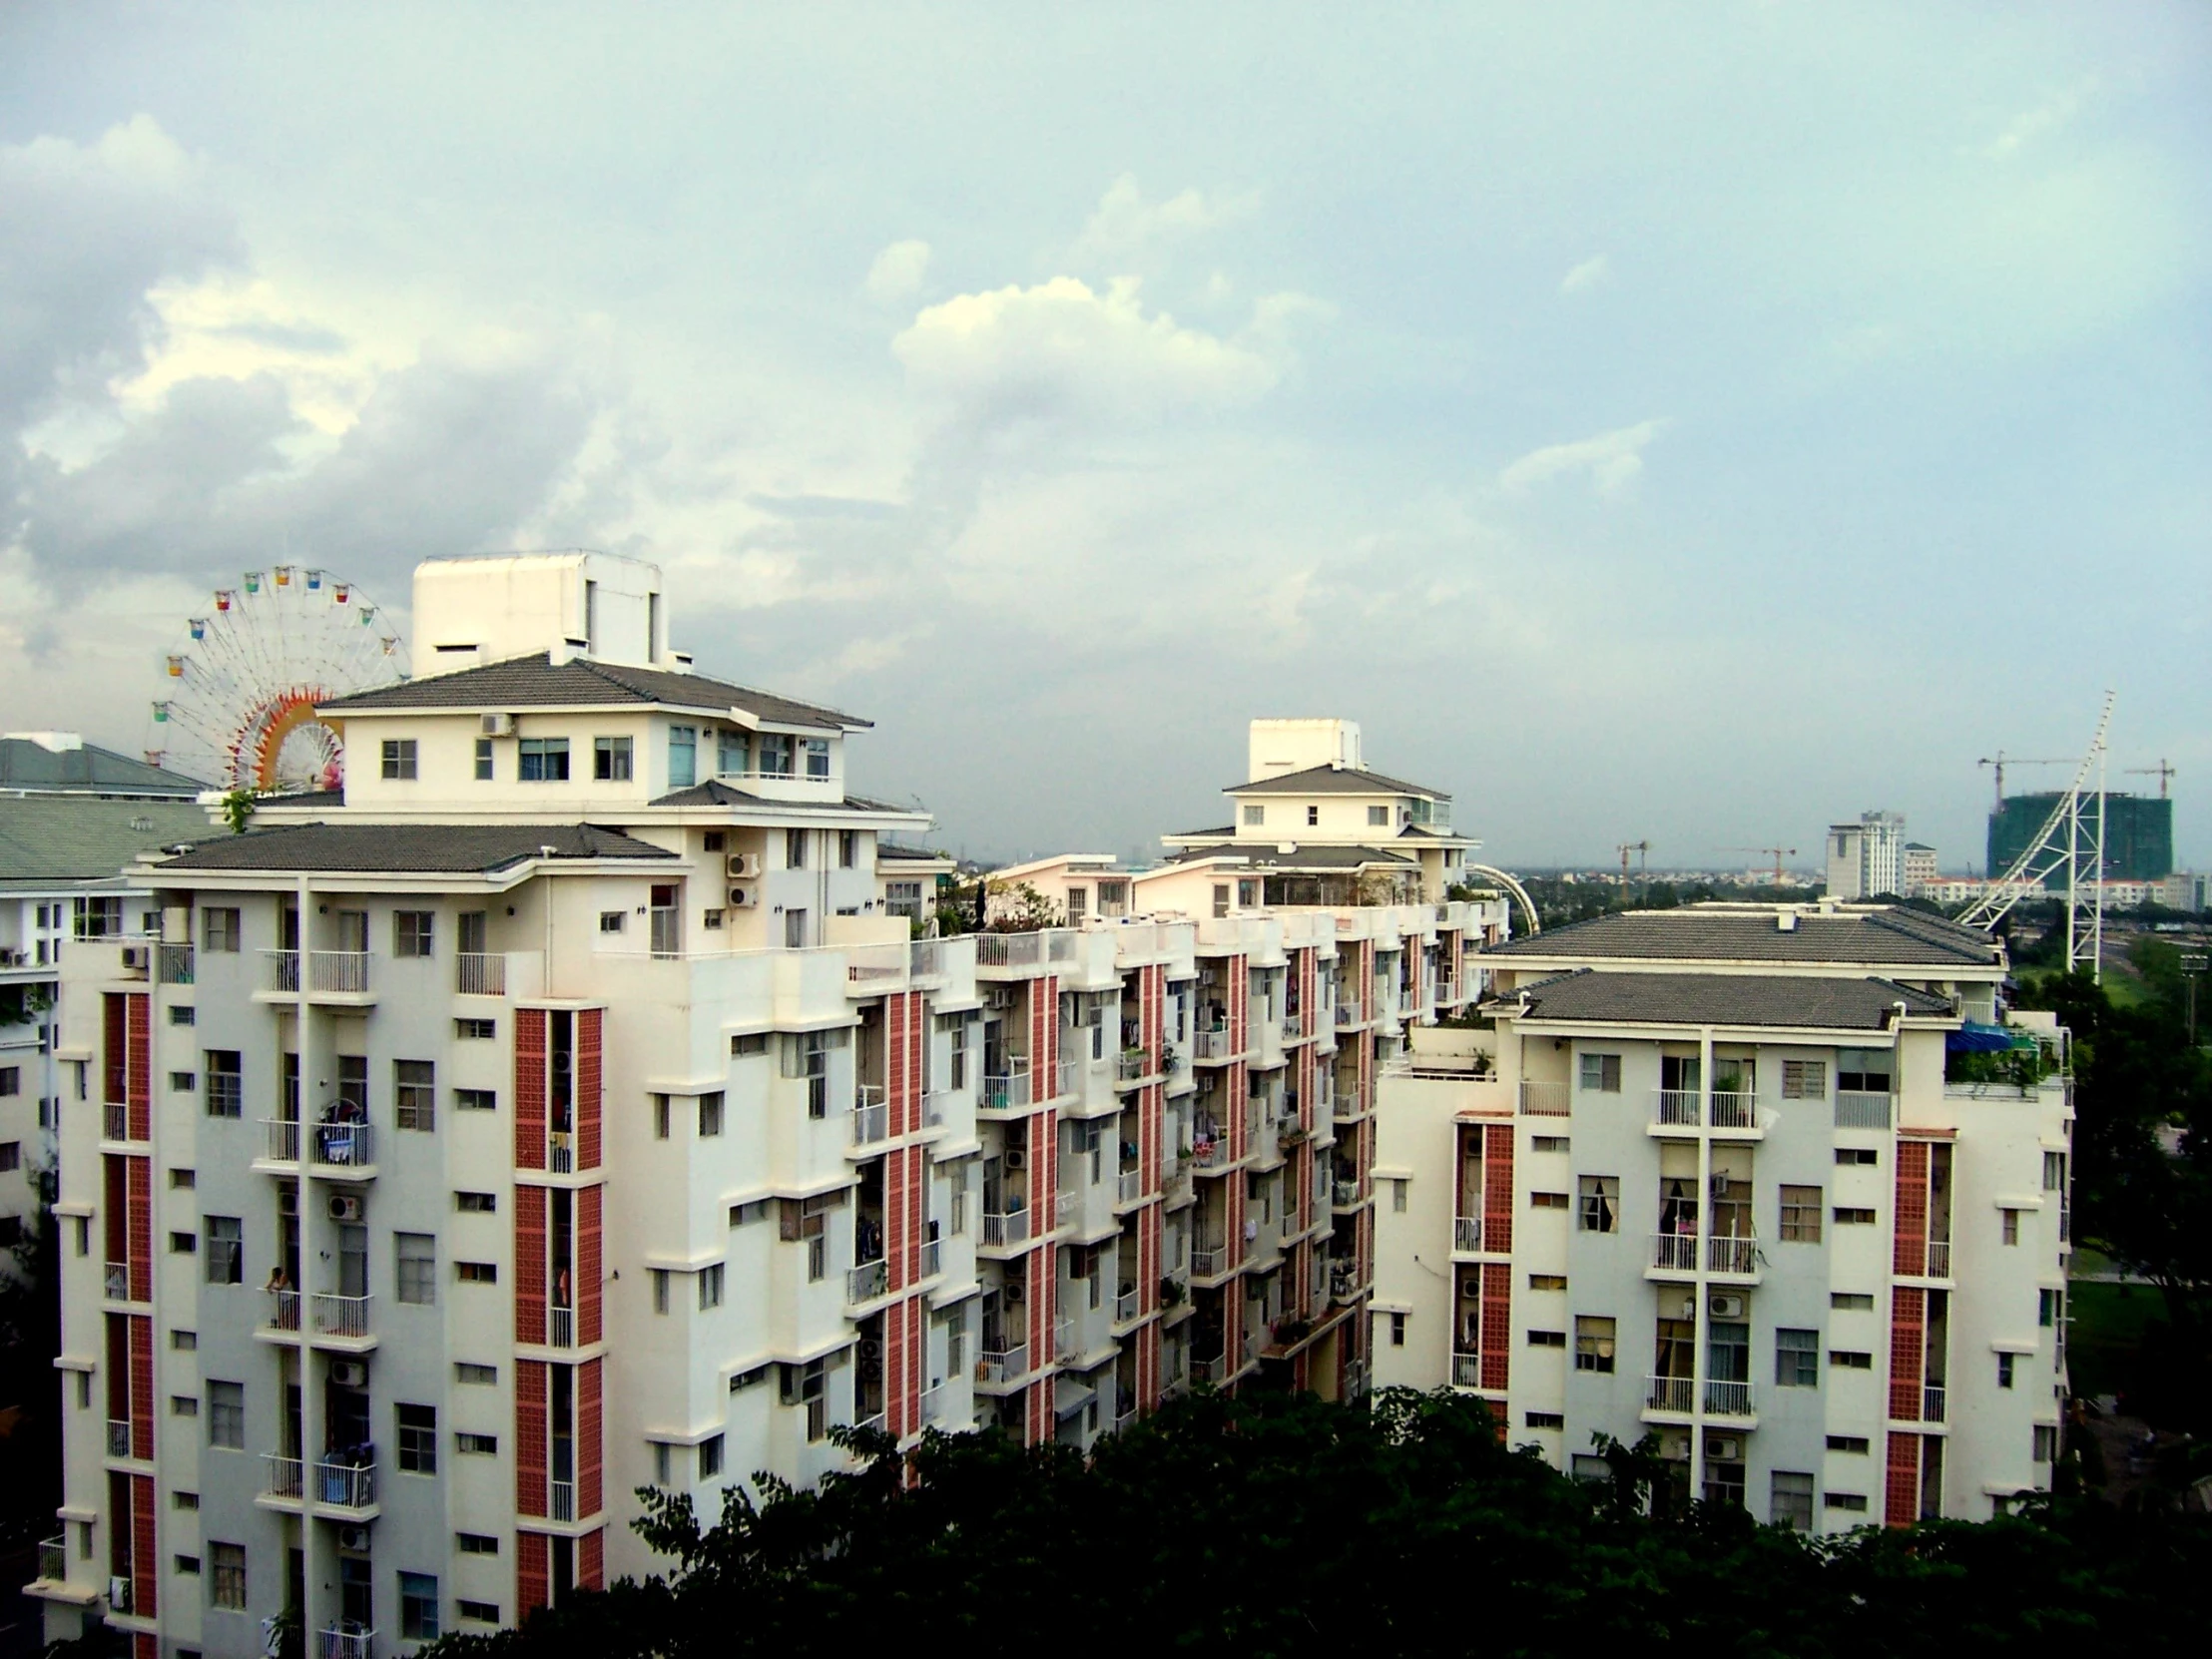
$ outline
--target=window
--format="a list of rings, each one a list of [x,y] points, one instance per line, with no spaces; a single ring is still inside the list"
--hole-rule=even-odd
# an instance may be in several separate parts
[[[1532,1273],[1527,1277],[1530,1291],[1553,1292],[1564,1292],[1567,1288],[1566,1276],[1552,1274]]]
[[[703,912],[702,923],[707,930],[721,930],[725,925],[725,911],[721,908],[709,908]]]
[[[497,1104],[496,1090],[473,1088],[462,1088],[454,1090],[454,1104],[457,1110],[484,1111],[495,1111]]]
[[[1367,809],[1367,824],[1371,827],[1388,827],[1390,823],[1389,808],[1385,805],[1370,805]]]
[[[2061,1152],[2045,1150],[2042,1156],[2042,1184],[2045,1191],[2061,1191],[2065,1184],[2065,1155]]]
[[[2038,1323],[2041,1328],[2055,1328],[2061,1316],[2062,1306],[2062,1293],[2052,1289],[2041,1289],[2039,1293]]]
[[[174,1351],[185,1352],[194,1352],[197,1348],[197,1332],[182,1330],[172,1330],[170,1337],[170,1346]]]
[[[731,1053],[733,1057],[763,1057],[768,1051],[768,1036],[765,1032],[734,1035],[731,1041]]]
[[[655,1093],[648,1096],[653,1116],[654,1138],[665,1141],[670,1138],[671,1122],[670,1097],[664,1093]]]
[[[1389,1342],[1392,1347],[1404,1347],[1407,1319],[1406,1313],[1393,1311],[1388,1315],[1389,1323]]]
[[[1871,1167],[1878,1164],[1879,1155],[1876,1150],[1868,1148],[1838,1148],[1835,1154],[1835,1161],[1838,1166],[1854,1166]]]
[[[824,1119],[828,1111],[828,1054],[832,1047],[844,1047],[850,1039],[846,1029],[837,1030],[785,1034],[782,1044],[782,1075],[787,1078],[805,1078],[809,1084],[808,1111],[811,1118]]]
[[[1621,1057],[1617,1054],[1583,1053],[1580,1057],[1580,1088],[1586,1092],[1619,1093],[1621,1089]]]
[[[750,738],[742,729],[724,728],[717,733],[717,771],[719,775],[734,776],[744,775],[750,771]]]
[[[485,1192],[461,1191],[455,1194],[457,1209],[464,1213],[492,1214],[497,1211],[497,1198],[495,1193]]]
[[[698,1134],[702,1137],[716,1137],[722,1135],[725,1097],[720,1090],[698,1096],[697,1107]]]
[[[809,831],[797,829],[786,830],[785,840],[785,867],[796,869],[807,867],[807,844]]]
[[[1320,811],[1318,805],[1309,805],[1306,809],[1306,827],[1318,827],[1320,820]]]
[[[730,1227],[735,1228],[766,1220],[771,1210],[771,1200],[757,1200],[730,1206],[728,1214]]]
[[[1619,1226],[1619,1181],[1616,1177],[1584,1176],[1579,1178],[1579,1230],[1602,1233],[1615,1233]]]
[[[476,781],[491,781],[494,777],[493,742],[488,738],[477,738],[474,743],[473,776]]]
[[[1874,1307],[1874,1299],[1871,1293],[1831,1293],[1830,1299],[1832,1310],[1851,1311],[1872,1311]]]
[[[1822,1237],[1822,1189],[1816,1186],[1786,1185],[1781,1186],[1780,1239],[1786,1242],[1820,1242]]]
[[[1828,1451],[1846,1454],[1865,1455],[1870,1454],[1871,1444],[1869,1437],[1838,1434],[1831,1434],[1826,1437],[1826,1447]]]
[[[1818,1387],[1819,1336],[1818,1331],[1782,1328],[1776,1331],[1776,1385],[1787,1387]]]
[[[175,1004],[169,1008],[169,1023],[176,1027],[192,1027],[196,1021],[196,1009],[189,1005]]]
[[[400,1402],[395,1405],[399,1467],[402,1471],[423,1474],[435,1474],[437,1467],[437,1433],[436,1410],[433,1405]]]
[[[1824,1503],[1827,1508],[1848,1512],[1863,1513],[1869,1508],[1866,1494],[1838,1491],[1829,1491],[1824,1494]]]
[[[435,1104],[434,1062],[419,1060],[395,1060],[394,1064],[395,1106],[395,1121],[397,1129],[425,1132],[435,1129]]]
[[[416,1305],[431,1305],[435,1303],[436,1261],[434,1236],[401,1232],[394,1234],[395,1250],[395,1293],[398,1303]]]
[[[837,833],[839,867],[848,868],[856,867],[858,863],[859,832],[852,830],[840,830]]]
[[[724,1265],[717,1262],[698,1272],[698,1306],[701,1311],[707,1311],[721,1306],[724,1292]]]
[[[402,1638],[409,1640],[432,1640],[440,1634],[438,1581],[435,1576],[416,1572],[400,1571],[398,1575]]]
[[[178,1490],[173,1492],[172,1501],[174,1508],[181,1511],[196,1512],[200,1507],[199,1495],[195,1492]]]
[[[497,1455],[498,1443],[496,1434],[463,1431],[456,1433],[456,1451],[461,1454]]]
[[[700,1442],[698,1449],[699,1478],[702,1482],[713,1479],[720,1474],[723,1465],[724,1447],[724,1435],[716,1434]]]
[[[2014,1386],[2014,1370],[2016,1356],[2008,1351],[1997,1355],[1997,1384],[2000,1388],[2009,1389]]]
[[[810,739],[805,742],[806,764],[806,775],[811,779],[827,779],[830,777],[829,741],[822,739]]]
[[[77,898],[72,901],[74,935],[80,939],[111,936],[121,933],[123,926],[123,899],[119,896]]]
[[[499,1539],[494,1535],[461,1532],[456,1534],[456,1548],[458,1553],[494,1556],[499,1553]]]
[[[1815,1478],[1810,1472],[1775,1470],[1771,1472],[1770,1523],[1797,1532],[1811,1532],[1813,1525]]]
[[[458,1281],[462,1283],[491,1285],[497,1283],[497,1269],[495,1263],[462,1261],[456,1264]]]
[[[658,1316],[665,1316],[670,1311],[670,1297],[669,1288],[671,1276],[670,1269],[649,1269],[651,1276],[654,1312]]]
[[[1242,823],[1248,827],[1260,827],[1265,825],[1265,806],[1258,804],[1245,804],[1242,809]]]
[[[396,910],[393,914],[394,955],[403,958],[430,957],[433,953],[434,912],[418,910]]]
[[[1260,883],[1257,879],[1240,878],[1236,883],[1238,905],[1242,908],[1254,907],[1259,903]]]
[[[794,740],[790,735],[762,733],[759,738],[760,773],[767,776],[790,776],[793,770]]]
[[[1565,1136],[1536,1135],[1531,1137],[1530,1150],[1536,1153],[1567,1153],[1570,1149],[1570,1138]]]
[[[1872,1370],[1872,1356],[1870,1352],[1854,1351],[1830,1351],[1829,1360],[1832,1367],[1843,1369]]]
[[[497,1384],[497,1367],[490,1365],[462,1362],[455,1365],[455,1380],[457,1384],[492,1386]]]
[[[603,934],[621,934],[625,929],[627,912],[620,910],[602,911],[599,916],[599,931]]]
[[[1614,1372],[1616,1359],[1616,1322],[1613,1318],[1577,1316],[1575,1320],[1575,1340],[1574,1367],[1579,1372],[1610,1374]]]
[[[192,1418],[198,1417],[200,1413],[200,1402],[197,1396],[187,1395],[173,1395],[171,1399],[171,1411],[174,1416]]]
[[[1408,1201],[1409,1180],[1404,1178],[1390,1178],[1389,1183],[1391,1189],[1392,1207],[1393,1213],[1406,1213]]]
[[[1894,1054],[1887,1050],[1863,1050],[1845,1049],[1838,1052],[1837,1086],[1840,1092],[1891,1094],[1894,1074]]]
[[[1782,1065],[1783,1080],[1782,1085],[1783,1098],[1802,1100],[1825,1100],[1827,1067],[1824,1061],[1800,1060],[1785,1060]]]
[[[1564,1211],[1570,1208],[1568,1195],[1562,1192],[1531,1192],[1530,1199],[1532,1208]]]
[[[15,1141],[0,1143],[0,1173],[14,1172],[20,1169],[21,1161],[20,1142]]]
[[[2017,1209],[2005,1208],[2000,1211],[2000,1234],[2002,1246],[2016,1247],[2018,1243],[2019,1229],[2018,1225],[2019,1213]]]
[[[565,738],[523,738],[518,742],[518,780],[522,782],[566,782],[569,776],[569,741]]]
[[[415,740],[383,740],[380,746],[381,776],[384,780],[413,781],[417,776],[417,746]]]
[[[1835,1223],[1840,1226],[1849,1225],[1874,1225],[1876,1221],[1876,1212],[1872,1208],[1838,1207],[1833,1211]]]
[[[458,1599],[456,1603],[457,1615],[464,1620],[497,1625],[502,1618],[497,1604],[467,1599]]]
[[[1212,913],[1217,918],[1226,917],[1230,911],[1230,886],[1225,883],[1214,883],[1212,891]]]
[[[189,1231],[171,1231],[170,1236],[170,1249],[172,1254],[192,1254],[197,1252],[197,1236]],[[14,1148],[18,1143],[6,1143],[6,1148]],[[4,1163],[0,1163],[0,1168],[12,1167]]]
[[[594,741],[594,780],[607,782],[628,782],[633,778],[633,739],[625,737],[597,737]],[[672,730],[672,787],[686,787],[695,780],[686,777],[683,786],[676,785],[674,777],[674,734]]]
[[[1527,1346],[1564,1349],[1566,1345],[1566,1335],[1563,1331],[1529,1330],[1526,1334]]]
[[[780,1367],[782,1403],[804,1407],[806,1414],[807,1437],[810,1442],[820,1441],[827,1434],[827,1368],[825,1360],[819,1359],[803,1365],[787,1364]]]
[[[209,1284],[242,1284],[244,1279],[243,1224],[240,1218],[209,1216],[205,1222],[207,1241],[206,1280]]]
[[[2039,1463],[2048,1463],[2054,1461],[2057,1452],[2058,1430],[2057,1425],[2033,1425],[2032,1460]]]
[[[174,1092],[185,1093],[194,1092],[197,1087],[197,1077],[193,1071],[172,1071],[169,1075],[169,1087]],[[12,1072],[16,1068],[9,1068]]]
[[[245,1546],[237,1543],[214,1542],[208,1547],[213,1569],[210,1581],[211,1604],[220,1609],[245,1610],[248,1605],[247,1558]]]
[[[1562,1430],[1564,1426],[1564,1417],[1562,1413],[1530,1410],[1524,1414],[1524,1423],[1528,1428],[1543,1430]]]
[[[209,1444],[214,1447],[244,1450],[245,1445],[245,1391],[243,1383],[211,1380],[207,1384],[207,1428]]]
[[[493,1040],[496,1035],[496,1024],[494,1019],[465,1017],[455,1019],[455,1036],[461,1040]]]

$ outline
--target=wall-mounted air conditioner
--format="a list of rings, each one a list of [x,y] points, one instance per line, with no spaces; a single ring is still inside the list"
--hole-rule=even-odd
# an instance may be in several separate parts
[[[342,1223],[359,1223],[363,1214],[363,1200],[358,1194],[331,1194],[327,1201],[327,1213],[330,1221]]]
[[[1003,1287],[1004,1300],[1009,1303],[1022,1303],[1026,1295],[1024,1277],[1017,1275],[1006,1281]]]
[[[144,970],[148,963],[148,952],[145,947],[135,946],[125,946],[121,953],[122,966],[127,969]]]
[[[356,1553],[367,1553],[370,1549],[370,1529],[366,1524],[345,1524],[337,1528],[337,1545],[340,1550]]]
[[[729,887],[727,896],[729,906],[733,908],[749,909],[759,906],[759,889],[752,885],[734,885]]]
[[[515,716],[507,713],[485,713],[480,718],[480,732],[485,737],[510,737],[515,729]]]
[[[1742,1456],[1742,1441],[1734,1436],[1720,1436],[1708,1435],[1706,1442],[1707,1458],[1728,1461],[1740,1460]]]
[[[1019,1148],[1008,1148],[1003,1155],[1004,1167],[1010,1170],[1020,1170],[1026,1166],[1026,1150]]]
[[[367,1384],[368,1376],[366,1363],[359,1361],[337,1361],[332,1363],[329,1375],[333,1384],[343,1387],[363,1387]]]
[[[1715,1318],[1730,1320],[1740,1320],[1745,1316],[1746,1298],[1739,1294],[1715,1294],[1710,1297],[1708,1306],[1710,1315]]]
[[[751,879],[758,876],[760,869],[760,859],[758,853],[746,852],[733,852],[726,855],[726,874],[733,879]]]

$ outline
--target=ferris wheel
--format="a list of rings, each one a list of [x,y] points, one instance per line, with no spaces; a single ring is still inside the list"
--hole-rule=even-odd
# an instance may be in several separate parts
[[[317,569],[278,565],[269,571],[246,571],[240,588],[216,590],[211,614],[189,619],[189,641],[163,661],[166,696],[153,704],[146,760],[221,789],[267,793],[342,787],[343,752],[336,733],[314,717],[317,704],[405,678],[399,636],[358,587]]]

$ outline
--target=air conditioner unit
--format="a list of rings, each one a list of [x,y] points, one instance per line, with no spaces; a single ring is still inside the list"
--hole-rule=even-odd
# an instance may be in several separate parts
[[[147,967],[148,953],[144,947],[126,946],[121,953],[122,965],[128,969],[143,969]]]
[[[1018,1276],[1006,1281],[1003,1288],[1004,1299],[1009,1303],[1022,1303],[1026,1298],[1025,1284],[1022,1277]]]
[[[881,1359],[882,1347],[880,1340],[870,1338],[861,1340],[858,1345],[859,1357],[864,1361],[872,1361]]]
[[[751,885],[731,885],[727,892],[728,905],[733,908],[747,909],[757,907],[759,900],[759,889]]]
[[[330,1220],[342,1223],[357,1223],[362,1219],[363,1207],[361,1196],[354,1194],[331,1194],[327,1201],[327,1213]]]
[[[513,735],[515,725],[514,716],[506,713],[485,713],[480,718],[480,731],[482,735],[492,737],[504,737]]]
[[[362,1387],[367,1384],[368,1373],[365,1361],[335,1361],[330,1368],[330,1380],[336,1385],[343,1387]]]
[[[1707,1458],[1728,1461],[1740,1460],[1742,1456],[1742,1441],[1734,1436],[1718,1436],[1708,1435],[1706,1442]]]
[[[757,876],[760,870],[759,854],[747,852],[733,852],[726,856],[726,874],[733,879],[751,879]]]
[[[1017,1004],[1017,989],[1009,985],[993,985],[987,991],[985,1001],[986,1007],[1000,1011],[1013,1009]]]
[[[1026,1151],[1020,1148],[1008,1148],[1003,1155],[1004,1167],[1010,1170],[1020,1170],[1026,1166]]]
[[[348,1524],[337,1527],[337,1545],[340,1550],[358,1553],[364,1553],[370,1550],[370,1528],[364,1524]]]
[[[1716,1294],[1709,1298],[1708,1309],[1711,1316],[1715,1318],[1734,1320],[1742,1319],[1745,1314],[1746,1298],[1739,1294]]]
[[[298,1208],[298,1195],[296,1183],[285,1183],[280,1186],[278,1192],[279,1214],[286,1216],[296,1216]]]

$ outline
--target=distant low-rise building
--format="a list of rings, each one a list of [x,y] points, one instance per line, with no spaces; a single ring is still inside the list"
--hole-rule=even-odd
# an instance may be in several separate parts
[[[1937,850],[1926,843],[1906,842],[1902,850],[1900,896],[1909,897],[1922,896],[1924,888],[1938,877]]]

